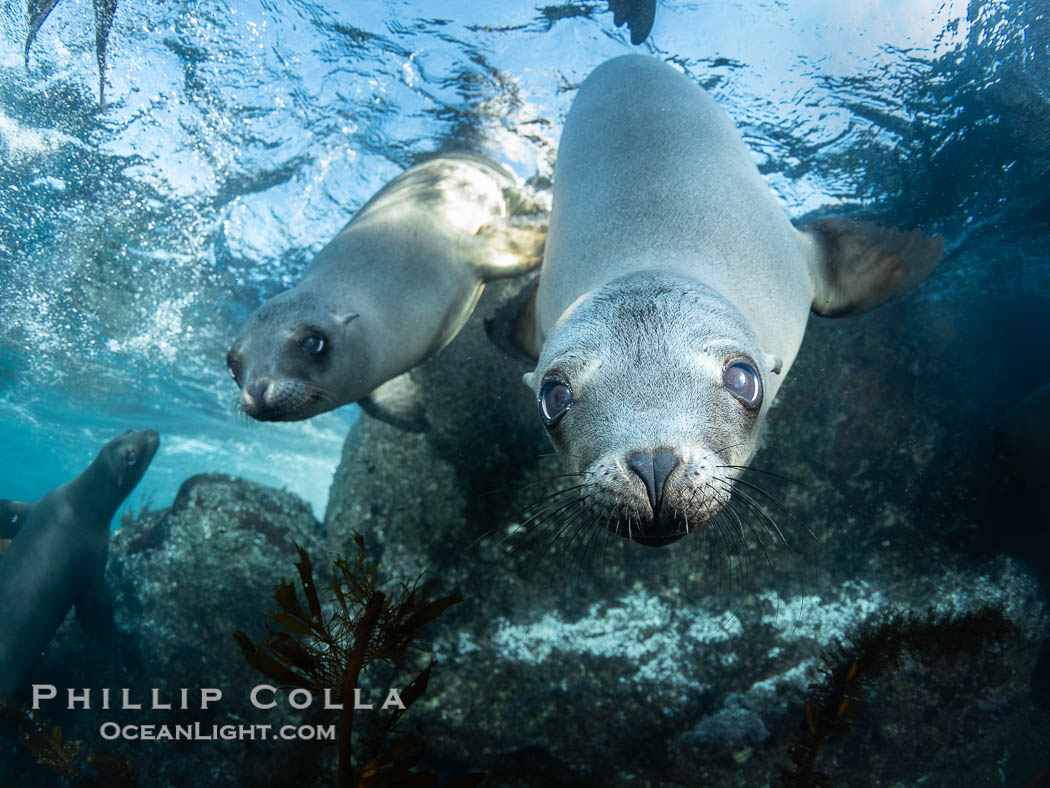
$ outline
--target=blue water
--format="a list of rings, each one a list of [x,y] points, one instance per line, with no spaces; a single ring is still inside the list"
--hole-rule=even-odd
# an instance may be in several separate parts
[[[236,414],[236,390],[224,368],[224,353],[241,322],[259,303],[293,283],[313,255],[377,188],[421,154],[448,144],[468,145],[502,160],[524,178],[550,175],[562,123],[579,82],[600,62],[632,49],[626,29],[615,29],[603,2],[549,7],[516,0],[486,4],[429,0],[372,2],[120,2],[109,44],[108,108],[98,111],[92,9],[78,0],[61,3],[41,30],[27,71],[21,56],[26,24],[23,0],[2,0],[0,21],[0,497],[32,499],[80,471],[108,438],[128,428],[156,427],[163,447],[128,506],[168,505],[182,479],[196,472],[221,471],[289,488],[323,514],[328,487],[355,405],[301,424],[255,425]],[[652,36],[639,50],[674,62],[711,91],[736,119],[767,178],[793,217],[828,205],[869,207],[882,221],[944,232],[951,255],[919,297],[934,300],[955,287],[979,297],[990,288],[1046,295],[1050,277],[1045,249],[1050,111],[1047,21],[1039,3],[890,0],[873,5],[829,0],[706,2],[660,1]]]

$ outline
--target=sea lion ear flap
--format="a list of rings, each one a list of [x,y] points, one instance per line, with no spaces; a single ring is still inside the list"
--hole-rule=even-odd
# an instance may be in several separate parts
[[[766,368],[771,374],[780,375],[782,368],[782,361],[780,357],[772,354],[763,354],[763,361]]]
[[[359,317],[359,313],[346,312],[342,313],[333,313],[333,316],[337,323],[346,326],[355,319]]]
[[[522,381],[530,391],[534,391],[535,387],[536,377],[535,372],[528,372],[523,375]]]
[[[880,227],[872,223],[838,217],[816,220],[800,229],[814,244],[810,265],[815,287],[812,311],[827,318],[863,313],[904,293],[919,283],[935,270],[944,255],[944,240],[942,236],[924,237],[918,229],[908,232]]]

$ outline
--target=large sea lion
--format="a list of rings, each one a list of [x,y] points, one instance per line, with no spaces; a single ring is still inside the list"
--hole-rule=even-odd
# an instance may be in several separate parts
[[[650,546],[670,543],[702,525],[725,505],[733,478],[754,456],[767,410],[799,349],[810,310],[825,316],[856,314],[905,292],[933,271],[943,254],[943,241],[842,219],[825,219],[796,230],[785,215],[730,118],[707,93],[671,66],[647,56],[624,56],[601,65],[584,81],[566,119],[555,170],[552,212],[539,282],[516,327],[518,341],[539,363],[523,380],[535,393],[551,442],[580,484],[574,512]]]
[[[11,695],[41,655],[73,604],[79,621],[90,634],[105,639],[113,629],[112,611],[103,582],[111,521],[120,504],[140,481],[158,448],[160,438],[154,429],[141,432],[129,431],[106,444],[88,468],[73,480],[56,488],[34,503],[0,501],[0,538],[13,539],[0,558],[0,690]]]
[[[405,373],[452,340],[470,315],[487,280],[525,273],[541,261],[546,215],[501,166],[476,154],[451,154],[435,158],[407,170],[378,192],[316,257],[297,286],[262,305],[248,320],[226,358],[231,374],[241,388],[242,411],[259,420],[301,420],[357,400],[370,414],[406,428],[420,428],[425,421]]]

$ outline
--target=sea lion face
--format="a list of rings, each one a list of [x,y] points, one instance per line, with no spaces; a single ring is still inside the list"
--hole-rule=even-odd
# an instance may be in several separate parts
[[[101,460],[105,463],[109,477],[114,483],[118,491],[126,495],[138,484],[159,448],[159,435],[156,430],[149,429],[141,432],[127,431],[104,446],[99,455]]]
[[[355,313],[341,313],[327,307],[318,297],[293,290],[281,294],[263,305],[251,316],[227,355],[227,365],[231,376],[241,389],[240,407],[248,416],[263,421],[286,421],[303,420],[366,396],[370,389],[360,384],[367,361],[362,338],[355,335]]]
[[[714,516],[728,499],[735,466],[744,466],[756,451],[765,409],[763,380],[769,360],[759,352],[757,340],[741,314],[708,288],[675,276],[646,272],[617,279],[580,299],[554,326],[543,347],[536,372],[525,376],[537,398],[537,409],[553,444],[570,471],[580,474],[579,506],[595,521],[621,535],[649,545],[666,545],[697,529]]]

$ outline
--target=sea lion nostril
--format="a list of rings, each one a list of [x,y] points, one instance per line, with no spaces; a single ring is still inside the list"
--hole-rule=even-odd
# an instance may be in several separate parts
[[[656,452],[634,452],[628,458],[628,465],[642,480],[645,484],[654,519],[658,517],[665,483],[668,477],[679,462],[679,458],[674,451],[665,450]]]
[[[251,401],[260,407],[265,406],[265,393],[270,384],[269,378],[264,378],[245,385],[244,391],[248,396]]]

